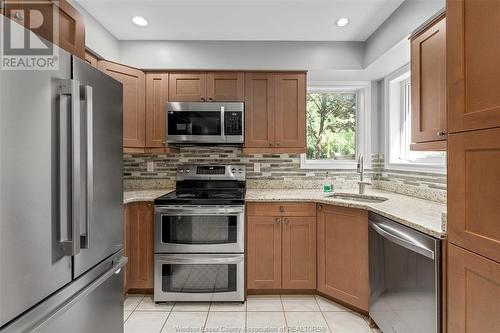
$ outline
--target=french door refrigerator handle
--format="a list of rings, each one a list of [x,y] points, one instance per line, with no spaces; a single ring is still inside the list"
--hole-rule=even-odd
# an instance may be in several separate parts
[[[85,104],[86,130],[85,152],[86,158],[86,175],[85,179],[86,188],[85,229],[84,233],[80,235],[80,249],[89,249],[91,246],[91,231],[93,220],[93,214],[92,207],[94,190],[93,183],[93,108],[93,87],[89,85],[82,86],[80,91],[82,100]]]
[[[62,223],[67,218],[69,219],[68,228],[68,239],[63,239],[62,232],[61,233],[59,248],[62,256],[72,256],[80,253],[80,196],[81,192],[80,179],[80,108],[80,86],[78,81],[69,79],[63,79],[60,83],[60,145],[59,159],[60,168],[59,172],[60,176],[60,226],[62,231]],[[63,114],[66,109],[66,100],[63,96],[68,97],[70,102],[70,111]],[[70,119],[70,134],[68,139],[67,137],[68,129],[66,120],[69,115]]]
[[[412,251],[420,254],[433,260],[435,259],[435,255],[434,251],[417,242],[418,241],[414,241],[408,240],[410,239],[405,239],[386,230],[373,221],[369,221],[369,226],[376,232],[383,237],[391,241]],[[412,237],[408,235],[408,238]]]

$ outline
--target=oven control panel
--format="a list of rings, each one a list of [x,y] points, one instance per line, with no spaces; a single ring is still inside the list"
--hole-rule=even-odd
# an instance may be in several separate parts
[[[234,180],[245,181],[245,172],[246,170],[244,165],[181,165],[177,167],[177,180]]]

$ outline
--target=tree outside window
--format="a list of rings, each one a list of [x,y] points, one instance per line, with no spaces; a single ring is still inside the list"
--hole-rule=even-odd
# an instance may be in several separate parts
[[[356,157],[356,114],[357,106],[356,102],[357,98],[356,93],[350,93],[340,92],[332,93],[312,92],[307,95],[307,149],[306,158],[309,160],[354,160]]]

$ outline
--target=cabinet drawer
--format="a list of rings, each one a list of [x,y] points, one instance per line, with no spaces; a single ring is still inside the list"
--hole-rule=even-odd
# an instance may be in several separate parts
[[[313,217],[316,216],[316,203],[304,203],[282,202],[267,202],[265,203],[248,203],[246,207],[247,215],[252,216],[293,216],[297,217],[304,216],[309,216]]]

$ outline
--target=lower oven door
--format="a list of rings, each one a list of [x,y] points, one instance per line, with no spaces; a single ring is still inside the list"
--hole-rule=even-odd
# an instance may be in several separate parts
[[[155,209],[155,253],[244,253],[244,206],[157,206]]]
[[[244,301],[244,254],[155,254],[155,271],[154,302],[171,301]]]

